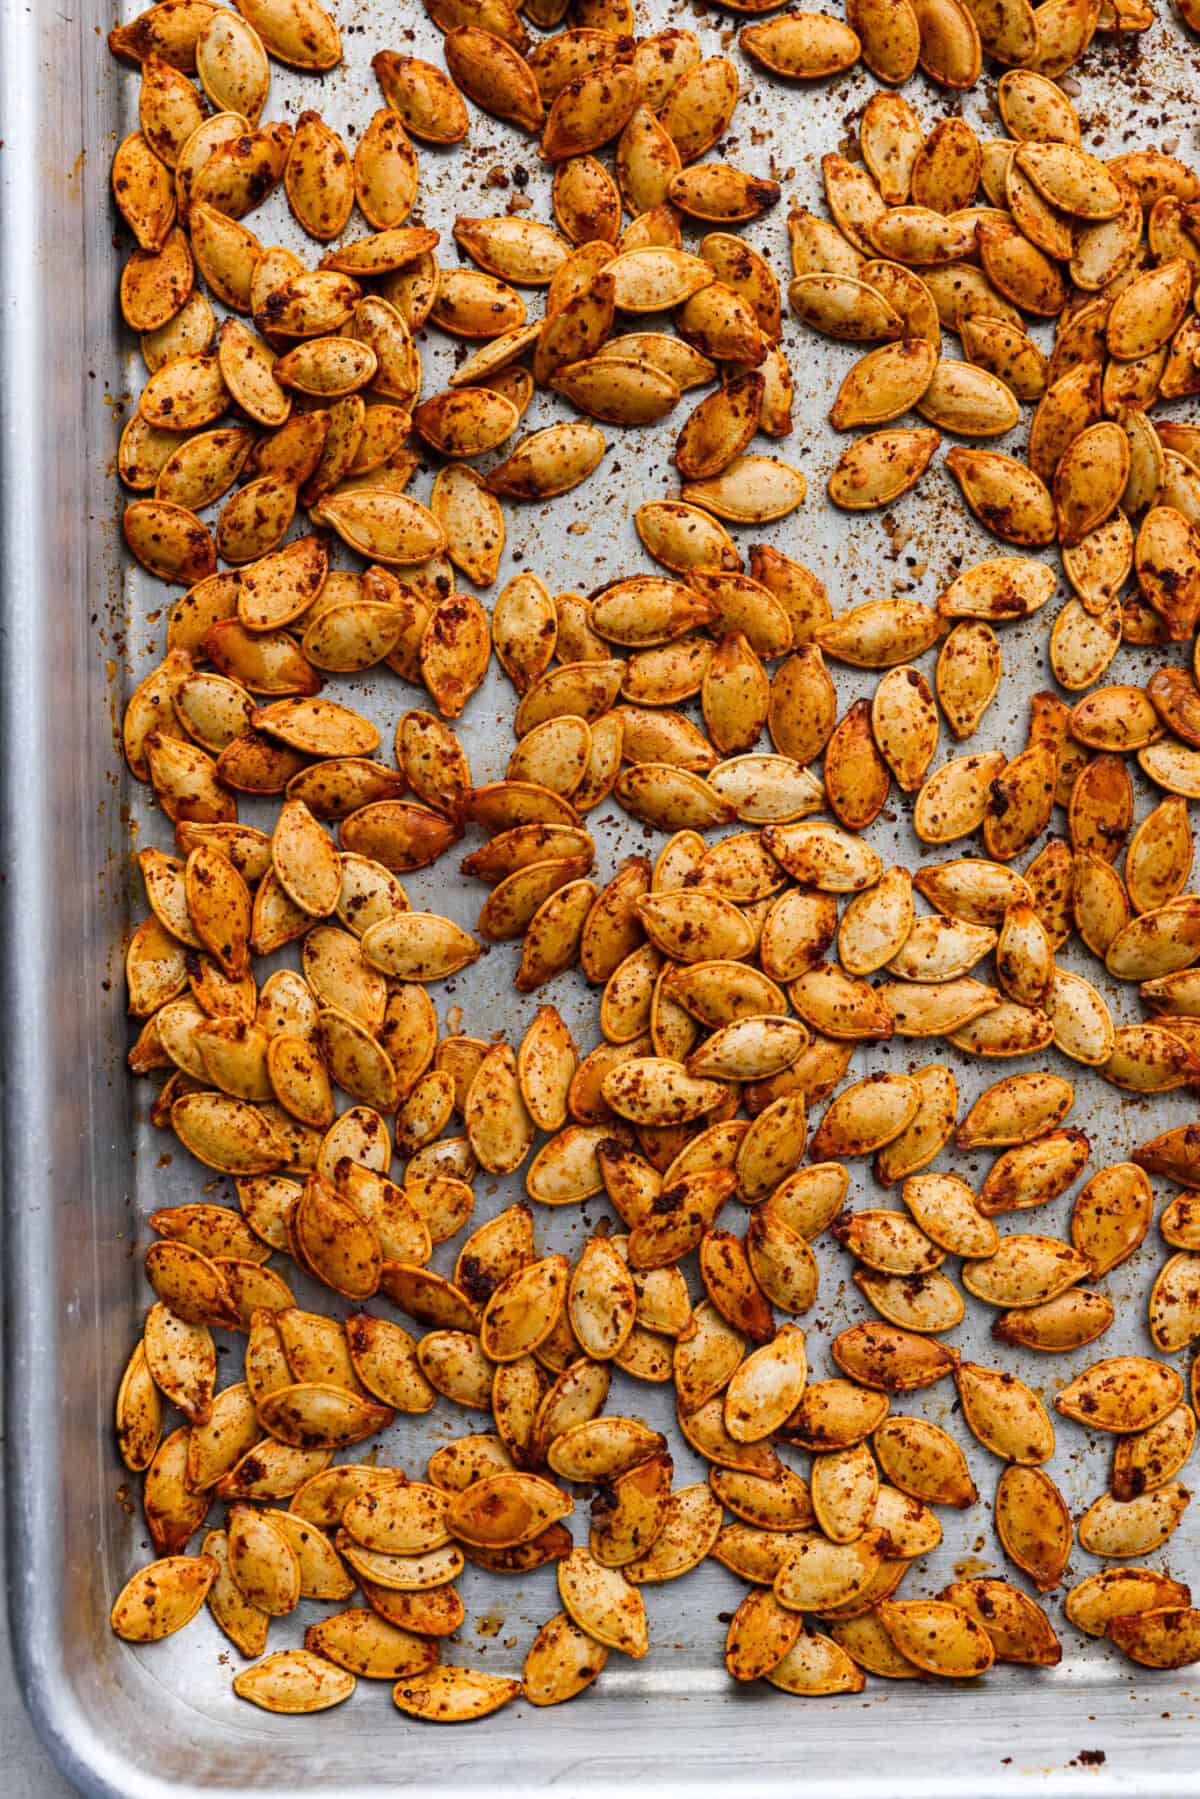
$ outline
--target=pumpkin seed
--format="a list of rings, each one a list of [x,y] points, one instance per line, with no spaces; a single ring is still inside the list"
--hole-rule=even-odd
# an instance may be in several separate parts
[[[959,1362],[956,1351],[893,1325],[869,1322],[844,1329],[832,1342],[834,1363],[852,1380],[885,1393],[908,1391],[927,1385],[953,1372]]]
[[[1173,1369],[1139,1356],[1122,1356],[1095,1364],[1061,1390],[1054,1401],[1059,1412],[1093,1428],[1120,1433],[1139,1431],[1159,1422],[1177,1405],[1182,1395],[1182,1380]]]
[[[335,1667],[325,1658],[306,1649],[293,1649],[277,1652],[236,1676],[233,1682],[234,1692],[265,1710],[284,1713],[307,1713],[330,1708],[349,1697],[355,1686],[354,1674]]]
[[[505,1548],[528,1542],[573,1509],[571,1500],[550,1482],[536,1475],[513,1472],[486,1475],[451,1498],[447,1514],[448,1527],[461,1541],[486,1548]]]
[[[846,21],[859,36],[863,59],[871,71],[879,80],[896,83],[903,82],[916,70],[919,48],[919,29],[916,15],[910,5],[895,9],[878,4],[878,0],[851,0]]]
[[[724,1406],[726,1427],[735,1441],[753,1442],[765,1439],[791,1414],[800,1398],[807,1376],[804,1333],[798,1326],[784,1325],[773,1341],[752,1352],[735,1371],[726,1388]]]
[[[828,479],[827,492],[834,504],[848,510],[866,510],[891,504],[914,486],[923,474],[940,442],[939,434],[932,429],[896,429],[867,433],[841,453]]]
[[[786,1438],[814,1450],[834,1450],[848,1448],[863,1440],[883,1422],[889,1408],[886,1394],[871,1391],[852,1382],[835,1378],[809,1384],[783,1430]]]
[[[563,1611],[541,1627],[527,1653],[523,1669],[522,1690],[525,1698],[539,1706],[559,1704],[575,1696],[593,1683],[605,1665],[609,1651],[583,1630]]]
[[[1018,1309],[1003,1316],[993,1327],[993,1335],[999,1340],[1047,1352],[1079,1347],[1094,1340],[1108,1328],[1114,1317],[1112,1304],[1105,1296],[1082,1289],[1070,1289],[1065,1293],[1039,1306]]]
[[[845,377],[830,413],[830,421],[837,430],[862,425],[878,425],[898,417],[911,407],[919,405],[933,378],[937,362],[936,348],[925,339],[914,338],[884,345],[868,353]]]
[[[1080,1582],[1066,1595],[1065,1608],[1070,1621],[1090,1636],[1103,1636],[1111,1625],[1121,1619],[1190,1604],[1190,1589],[1185,1585],[1151,1569],[1113,1567],[1104,1569]]]
[[[832,1693],[861,1691],[864,1683],[862,1674],[842,1648],[832,1638],[816,1633],[802,1632],[789,1652],[765,1676],[769,1683],[783,1691],[805,1696],[819,1696]]]
[[[431,1723],[467,1723],[476,1718],[486,1718],[521,1693],[520,1681],[470,1668],[460,1668],[444,1661],[439,1668],[426,1669],[425,1673],[401,1678],[392,1689],[392,1697],[400,1709],[414,1718],[424,1718]]]
[[[1126,1501],[1161,1485],[1178,1473],[1190,1455],[1195,1436],[1195,1413],[1184,1403],[1175,1408],[1155,1425],[1142,1432],[1122,1437],[1115,1449],[1110,1485],[1115,1498]]]
[[[605,1568],[584,1549],[576,1548],[558,1565],[557,1576],[560,1597],[567,1613],[576,1625],[589,1636],[607,1647],[639,1660],[648,1651],[648,1638],[644,1608],[640,1593],[626,1578],[622,1570]]]
[[[730,1622],[726,1638],[725,1655],[726,1668],[733,1678],[745,1681],[758,1678],[770,1672],[783,1658],[794,1644],[802,1629],[802,1620],[781,1607],[771,1591],[759,1587],[748,1594],[738,1607]]]
[[[987,1633],[992,1642],[997,1660],[1027,1664],[1053,1666],[1061,1660],[1061,1646],[1044,1612],[1020,1590],[1001,1580],[954,1581],[943,1590],[942,1597],[967,1612]]]
[[[946,465],[959,481],[967,504],[981,522],[1004,541],[1028,547],[1042,546],[1052,541],[1055,534],[1053,504],[1043,482],[1030,469],[999,452],[953,448],[946,457]]]
[[[860,143],[864,160],[888,206],[901,206],[909,199],[913,169],[922,145],[922,132],[920,122],[910,105],[899,94],[879,93],[872,96],[864,112],[860,127]]]
[[[1048,1460],[1054,1448],[1054,1430],[1043,1406],[1031,1389],[1012,1374],[964,1362],[955,1372],[965,1420],[975,1436],[992,1452],[1020,1465],[1032,1465]]]
[[[856,273],[814,271],[797,274],[787,289],[790,308],[803,323],[832,337],[853,341],[901,338],[904,328],[903,318],[884,295]]]
[[[1148,1553],[1161,1546],[1179,1526],[1190,1499],[1187,1489],[1176,1483],[1168,1483],[1128,1501],[1120,1501],[1106,1493],[1093,1503],[1079,1524],[1079,1545],[1093,1555],[1129,1558]]]
[[[978,1200],[979,1208],[985,1215],[994,1216],[1000,1212],[1041,1204],[1058,1197],[1072,1185],[1086,1164],[1090,1151],[1087,1137],[1080,1130],[1068,1129],[1049,1131],[1026,1144],[1008,1150],[996,1160],[985,1181]]]
[[[1200,1656],[1199,1617],[1195,1611],[1186,1609],[1163,1609],[1132,1616],[1119,1617],[1111,1621],[1108,1634],[1129,1658],[1142,1665],[1157,1668],[1176,1668],[1189,1665]]]
[[[774,1596],[781,1606],[793,1611],[814,1611],[851,1603],[865,1590],[878,1571],[882,1556],[878,1532],[869,1532],[849,1543],[833,1543],[815,1534],[808,1535],[780,1569],[774,1580]]]
[[[185,1626],[199,1611],[220,1572],[220,1563],[210,1554],[166,1556],[137,1571],[126,1584],[114,1603],[110,1616],[111,1625],[115,1633],[126,1641],[147,1642],[160,1640]]]
[[[809,80],[837,74],[853,66],[860,54],[859,37],[849,25],[817,14],[800,13],[745,27],[739,35],[739,43],[754,60],[773,73],[788,78]]]
[[[1190,1285],[1195,1273],[1195,1255],[1185,1248],[1169,1258],[1157,1275],[1149,1300],[1150,1334],[1157,1348],[1165,1352],[1170,1352],[1191,1342],[1200,1330],[1195,1317]]]
[[[565,1257],[555,1255],[519,1269],[505,1279],[487,1301],[481,1321],[480,1338],[485,1353],[494,1361],[513,1361],[537,1348],[552,1332],[565,1303],[570,1269]]]
[[[940,1426],[915,1417],[897,1417],[883,1420],[874,1433],[873,1441],[875,1452],[888,1479],[903,1492],[927,1504],[948,1504],[963,1508],[976,1502],[977,1491],[960,1448]]]
[[[746,1522],[764,1529],[797,1530],[810,1528],[815,1521],[806,1482],[786,1468],[769,1477],[716,1468],[709,1471],[711,1486],[721,1502]]]

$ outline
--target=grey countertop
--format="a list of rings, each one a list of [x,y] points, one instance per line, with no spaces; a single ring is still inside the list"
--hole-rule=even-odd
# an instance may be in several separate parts
[[[71,1799],[77,1789],[60,1774],[39,1740],[27,1715],[18,1690],[11,1654],[7,1605],[0,1605],[0,1750],[4,1763],[4,1791],[7,1799]],[[0,1528],[0,1592],[7,1594],[4,1533]],[[0,1514],[3,1509],[3,1462],[0,1458]]]

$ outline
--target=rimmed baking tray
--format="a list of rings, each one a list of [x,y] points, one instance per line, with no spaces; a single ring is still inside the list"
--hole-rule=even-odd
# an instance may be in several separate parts
[[[120,255],[108,193],[108,157],[135,114],[136,79],[105,51],[111,8],[85,0],[74,8],[10,4],[0,18],[3,511],[2,731],[6,1382],[10,1611],[20,1679],[38,1726],[65,1771],[85,1792],[129,1799],[192,1794],[580,1794],[628,1792],[903,1796],[1200,1792],[1195,1682],[1135,1671],[1063,1626],[1064,1660],[1055,1671],[1002,1670],[970,1689],[870,1681],[861,1697],[805,1703],[765,1690],[735,1691],[719,1665],[724,1623],[742,1589],[715,1563],[648,1596],[653,1653],[637,1665],[614,1655],[595,1691],[550,1715],[517,1705],[483,1725],[447,1733],[400,1718],[384,1689],[362,1685],[350,1705],[310,1719],[271,1719],[231,1697],[232,1653],[206,1617],[170,1642],[136,1653],[108,1632],[111,1596],[148,1551],[135,1497],[110,1439],[113,1390],[148,1303],[139,1263],[151,1206],[198,1195],[207,1175],[146,1122],[147,1092],[126,1078],[121,952],[130,917],[140,915],[130,852],[170,832],[124,772],[114,738],[124,700],[161,638],[164,590],[122,565],[113,454],[137,367],[114,305]],[[823,504],[822,483],[837,450],[823,415],[852,354],[787,326],[797,381],[797,430],[782,451],[811,478],[807,505],[760,535],[804,560],[825,578],[836,607],[891,591],[932,597],[961,562],[991,553],[991,543],[965,519],[940,468],[892,517],[848,520]],[[547,509],[511,509],[503,580],[522,566],[584,591],[611,573],[645,566],[629,520],[635,503],[670,490],[671,421],[642,434],[612,432],[607,461],[587,485]],[[1088,142],[1113,151],[1149,141],[1197,154],[1197,49],[1167,17],[1119,56],[1111,40],[1076,69]],[[826,88],[752,84],[723,153],[818,206],[820,153],[847,137],[873,83],[861,74]],[[422,153],[424,219],[442,228],[445,259],[455,212],[498,212],[525,181],[543,218],[549,180],[528,140],[477,113],[462,154]],[[437,36],[414,0],[340,7],[349,66],[320,81],[274,69],[269,116],[314,104],[343,128],[380,104],[368,67],[374,48],[406,47],[439,59]],[[463,1658],[511,1671],[556,1601],[552,1569],[507,1586],[468,1569]],[[1095,1168],[1196,1109],[1177,1095],[1151,1109],[1070,1068]],[[1045,615],[1004,632],[1005,686],[976,743],[1016,750],[1029,694],[1045,683]],[[464,1030],[519,1032],[533,1010],[511,990],[512,951],[501,948],[436,1000],[461,1007]],[[946,1542],[908,1577],[911,1591],[935,1592],[955,1571],[1009,1574],[983,1507],[944,1517]],[[510,749],[511,695],[496,671],[463,723],[476,780],[499,775]],[[822,1298],[806,1320],[815,1369],[828,1373],[828,1335],[863,1312],[840,1250],[821,1242]],[[1120,1311],[1102,1351],[1145,1345],[1144,1297],[1163,1252],[1155,1236],[1105,1283]],[[1051,1470],[1077,1512],[1104,1488],[1109,1447],[1064,1424]],[[954,1339],[965,1354],[1020,1370],[1046,1394],[1095,1352],[1038,1363],[992,1344],[976,1307]],[[472,923],[479,899],[446,863],[408,882],[413,900]],[[464,1426],[441,1405],[427,1420],[402,1420],[384,1450],[419,1469],[431,1445]],[[651,2],[638,5],[642,28],[686,24],[716,53],[735,20]],[[593,818],[602,872],[651,841],[616,812]],[[593,1040],[595,1002],[573,975],[550,990],[586,1048]],[[1200,1506],[1154,1562],[1184,1576],[1200,1567]],[[900,806],[872,832],[883,853],[914,866],[923,852]],[[390,731],[413,691],[367,681],[354,697]],[[545,1246],[571,1248],[603,1208],[536,1220]],[[611,1402],[666,1425],[666,1395],[620,1379]],[[964,1105],[998,1072],[936,1048],[956,1069]],[[854,1072],[930,1059],[901,1044],[859,1053]],[[783,208],[748,233],[786,269]],[[454,352],[444,340],[424,344],[428,392],[445,381]],[[983,136],[1000,131],[986,84],[963,102]],[[518,1186],[479,1179],[476,1218],[516,1197]],[[952,99],[919,80],[907,90],[930,124]],[[985,1500],[1000,1469],[959,1429]],[[943,1418],[953,1398],[939,1389],[898,1403]],[[1149,655],[1123,650],[1111,678],[1144,679]],[[290,241],[281,195],[253,224]],[[840,704],[870,690],[871,679],[837,668]],[[705,1475],[673,1431],[679,1485]],[[1068,1200],[1039,1215],[1039,1228],[1064,1229]],[[526,424],[548,423],[557,404],[540,395]],[[1065,961],[1095,974],[1077,945]],[[855,1166],[852,1195],[874,1191]],[[1095,1565],[1077,1552],[1070,1579]],[[272,1644],[300,1640],[294,1622]]]

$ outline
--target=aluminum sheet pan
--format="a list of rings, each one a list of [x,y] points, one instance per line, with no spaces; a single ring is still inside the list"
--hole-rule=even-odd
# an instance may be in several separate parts
[[[484,1725],[443,1735],[400,1718],[385,1686],[362,1684],[351,1705],[310,1719],[272,1719],[231,1696],[234,1657],[206,1615],[179,1637],[139,1653],[109,1635],[111,1597],[150,1550],[110,1433],[114,1387],[149,1300],[139,1263],[153,1206],[198,1197],[210,1178],[146,1121],[148,1086],[126,1078],[121,946],[142,905],[131,852],[170,841],[170,826],[126,775],[115,746],[121,707],[161,644],[165,591],[122,561],[113,465],[119,428],[142,373],[114,300],[121,253],[108,194],[109,154],[134,119],[137,80],[104,49],[113,9],[99,0],[11,5],[0,20],[3,93],[3,703],[6,1301],[11,1615],[22,1681],[45,1740],[83,1791],[135,1799],[174,1795],[675,1793],[859,1795],[1200,1793],[1195,1678],[1141,1673],[1063,1625],[1064,1661],[1054,1670],[1001,1669],[968,1690],[870,1681],[862,1696],[803,1704],[765,1688],[735,1690],[721,1669],[722,1622],[743,1589],[716,1563],[647,1596],[653,1651],[639,1664],[614,1656],[592,1694],[548,1715],[518,1704]],[[822,497],[837,445],[824,413],[854,352],[788,325],[784,335],[797,377],[797,426],[783,452],[809,475],[807,504],[760,536],[807,562],[826,581],[835,607],[895,592],[931,598],[959,566],[995,550],[963,512],[939,463],[890,517],[836,515]],[[675,418],[637,434],[612,430],[606,461],[587,484],[547,507],[510,507],[503,579],[524,567],[564,590],[647,566],[630,523],[634,504],[671,491]],[[1198,56],[1161,1],[1159,23],[1120,53],[1108,42],[1077,69],[1086,142],[1108,153],[1149,141],[1198,156]],[[723,153],[784,183],[785,204],[746,232],[785,270],[787,200],[819,206],[819,154],[849,138],[874,83],[862,72],[834,84],[791,88],[754,78]],[[440,57],[436,36],[415,0],[341,8],[348,65],[320,80],[273,68],[268,117],[317,106],[338,126],[363,125],[379,102],[368,61],[384,45]],[[442,228],[445,261],[455,212],[500,212],[521,179],[546,218],[549,179],[528,139],[474,111],[469,145],[455,152],[421,150],[423,219]],[[507,1583],[467,1569],[462,1659],[517,1670],[535,1627],[558,1608],[552,1569]],[[1138,1139],[1194,1115],[1194,1100],[1174,1095],[1151,1107],[1071,1068],[1094,1167],[1122,1157]],[[515,948],[504,945],[434,995],[441,1015],[459,1005],[467,1032],[519,1035],[537,1003],[512,991]],[[1003,630],[1004,686],[972,747],[1018,747],[1030,693],[1047,684],[1047,614]],[[909,1574],[908,1592],[934,1592],[957,1570],[1009,1575],[985,1506],[943,1514],[945,1545]],[[829,1373],[829,1334],[865,1314],[844,1256],[827,1238],[818,1244],[822,1293],[806,1324],[815,1372]],[[511,692],[495,668],[462,725],[476,781],[500,775],[511,747]],[[1144,1298],[1164,1250],[1156,1236],[1103,1283],[1120,1315],[1098,1352],[1145,1347]],[[1077,1513],[1104,1488],[1111,1443],[1062,1423],[1051,1471]],[[1046,1394],[1098,1351],[1038,1362],[992,1344],[981,1307],[953,1337],[963,1353],[1021,1372]],[[943,1058],[956,1069],[963,1105],[1010,1064],[977,1067],[951,1049],[896,1044],[859,1051],[853,1072]],[[406,883],[413,900],[472,924],[481,897],[450,859]],[[420,1469],[431,1446],[463,1428],[462,1414],[442,1404],[424,1420],[401,1420],[382,1447],[386,1457]],[[642,29],[683,23],[713,52],[732,41],[728,14],[639,0]],[[657,841],[615,810],[593,817],[601,871]],[[385,730],[419,697],[391,677],[344,685]],[[558,1003],[585,1048],[595,1040],[595,998],[573,974],[537,996]],[[924,854],[899,804],[871,832],[884,855],[914,868]],[[545,1248],[573,1249],[604,1207],[537,1217]],[[1200,1505],[1155,1563],[1200,1574]],[[667,1425],[668,1396],[617,1377],[611,1403]],[[428,393],[452,370],[455,346],[433,332],[422,345]],[[299,242],[279,193],[251,223],[269,241]],[[899,1400],[896,1409],[942,1419],[954,1408],[947,1386]],[[984,136],[999,132],[989,81],[961,103]],[[905,90],[930,124],[956,102],[919,78]],[[516,1197],[520,1183],[478,1179],[476,1219]],[[1000,1467],[957,1427],[986,1502]],[[874,678],[836,667],[840,706],[870,690]],[[1111,678],[1144,679],[1153,657],[1123,650]],[[677,1485],[705,1474],[673,1431]],[[525,425],[560,416],[560,403],[539,393]],[[1065,1229],[1068,1199],[1037,1215],[1037,1228]],[[273,1647],[299,1640],[307,1609],[273,1633]],[[1064,962],[1094,976],[1096,964],[1074,944]],[[855,1163],[851,1200],[877,1191]],[[1114,1001],[1121,1018],[1137,1015],[1127,990]],[[1068,1580],[1097,1565],[1077,1551]]]

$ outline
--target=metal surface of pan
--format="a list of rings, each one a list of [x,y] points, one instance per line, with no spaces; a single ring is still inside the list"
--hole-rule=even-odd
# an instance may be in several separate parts
[[[84,0],[74,8],[8,5],[0,22],[0,257],[3,267],[2,683],[5,1297],[9,1601],[19,1673],[39,1730],[82,1791],[122,1799],[407,1793],[418,1799],[476,1794],[794,1794],[911,1799],[950,1795],[1200,1794],[1192,1681],[1129,1667],[1110,1647],[1063,1627],[1064,1657],[1057,1669],[1002,1668],[980,1689],[882,1685],[796,1711],[774,1690],[734,1691],[721,1666],[722,1623],[743,1590],[715,1561],[648,1596],[652,1654],[608,1669],[590,1696],[541,1718],[522,1703],[450,1740],[394,1713],[379,1691],[307,1720],[276,1719],[238,1704],[223,1643],[211,1621],[143,1652],[109,1634],[109,1603],[147,1548],[112,1442],[112,1394],[150,1297],[139,1265],[152,1209],[200,1196],[203,1173],[149,1125],[147,1090],[128,1079],[121,957],[133,905],[137,847],[169,844],[169,826],[124,773],[114,728],[163,631],[164,590],[122,559],[113,457],[139,373],[136,342],[120,326],[107,156],[133,120],[137,82],[104,49],[111,8]],[[797,427],[785,454],[809,476],[809,500],[784,522],[736,534],[775,543],[822,575],[837,608],[903,591],[930,602],[961,567],[995,552],[937,463],[921,489],[887,515],[839,515],[821,497],[840,445],[823,421],[856,346],[813,341],[790,319],[784,330],[798,376]],[[676,492],[667,457],[678,421],[610,435],[608,455],[588,484],[548,505],[512,506],[500,583],[524,567],[577,591],[650,566],[633,531],[635,505]],[[1200,115],[1195,45],[1165,6],[1126,78],[1111,39],[1082,66],[1079,105],[1101,155],[1141,142],[1148,91],[1178,95],[1170,123],[1194,156]],[[820,206],[819,157],[875,87],[861,68],[829,85],[760,84],[741,124],[744,160],[805,206]],[[405,49],[441,62],[439,34],[419,9],[342,3],[348,63],[323,79],[272,66],[272,108],[319,104],[331,125],[366,124],[379,101],[368,58],[413,28]],[[441,227],[446,260],[454,214],[500,211],[506,189],[488,185],[490,170],[524,168],[537,217],[549,218],[550,169],[514,130],[473,111],[467,150],[423,155],[425,221]],[[494,1673],[513,1673],[556,1600],[553,1567],[505,1585],[474,1567],[464,1575],[464,1655]],[[1195,1116],[1186,1092],[1141,1108],[1078,1066],[1057,1063],[1077,1086],[1071,1121],[1093,1138],[1093,1167],[1123,1158],[1141,1137]],[[1043,619],[1006,626],[1002,692],[972,748],[1018,749],[1029,695],[1048,683]],[[465,1032],[524,1029],[538,1001],[512,992],[518,946],[499,945],[435,1000],[461,1007]],[[1011,1574],[982,1507],[947,1516],[944,1544],[916,1567],[910,1591],[930,1595],[956,1577]],[[476,781],[501,778],[510,749],[511,693],[496,666],[460,724]],[[1017,1371],[1047,1394],[1094,1358],[1089,1348],[1048,1363],[990,1340],[991,1314],[973,1302],[954,1340],[964,1356]],[[1102,1353],[1147,1353],[1144,1300],[1163,1252],[1153,1236],[1103,1283],[1119,1314]],[[807,1322],[814,1379],[831,1375],[830,1336],[871,1313],[847,1282],[845,1256],[826,1234],[815,1246],[829,1296]],[[1076,1516],[1106,1484],[1108,1447],[1063,1420],[1051,1470]],[[678,1486],[704,1478],[704,1467],[671,1429],[669,1394],[615,1375],[612,1406],[672,1432]],[[413,901],[472,924],[482,893],[441,866],[406,880]],[[402,1418],[384,1440],[383,1456],[418,1472],[451,1422],[443,1403],[425,1418]],[[344,690],[389,733],[413,692],[391,676],[366,675]],[[599,1205],[537,1217],[541,1252],[578,1249]],[[585,1048],[593,1042],[594,997],[570,974],[549,991]],[[605,808],[598,833],[606,875],[645,835],[623,813]],[[907,807],[868,834],[890,860],[920,866]],[[782,207],[744,232],[786,277],[787,247]],[[960,1115],[998,1071],[945,1046],[960,1085]],[[1166,1553],[1171,1572],[1185,1578],[1200,1547],[1200,1508],[1193,1509]],[[900,1040],[860,1049],[849,1077],[919,1061]],[[454,370],[453,343],[432,333],[423,345],[430,392]],[[949,96],[918,76],[906,91],[928,125],[945,112]],[[938,1387],[903,1397],[898,1408],[952,1424]],[[1155,652],[1124,647],[1110,679],[1145,680]],[[988,1501],[1000,1466],[970,1438],[966,1458]],[[981,1181],[989,1158],[948,1149],[935,1165]],[[519,1195],[516,1179],[481,1186],[477,1221]],[[964,114],[991,136],[987,81],[963,97]],[[279,241],[303,247],[278,193],[265,214]],[[524,428],[570,416],[562,400],[541,391]],[[871,691],[872,680],[838,666],[839,706]],[[878,1204],[866,1165],[854,1163],[849,1204]],[[719,53],[725,15],[694,20],[707,55]],[[1069,1195],[1039,1213],[1037,1229],[1066,1232]],[[670,8],[645,0],[638,25],[665,26]],[[1075,942],[1063,962],[1094,979],[1096,965]],[[1076,1549],[1069,1579],[1099,1565]]]

